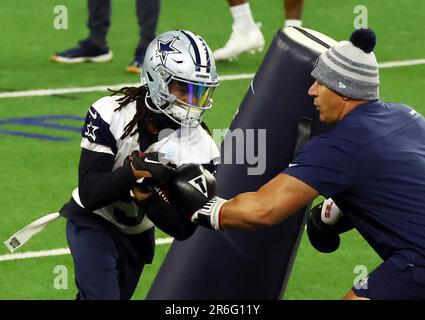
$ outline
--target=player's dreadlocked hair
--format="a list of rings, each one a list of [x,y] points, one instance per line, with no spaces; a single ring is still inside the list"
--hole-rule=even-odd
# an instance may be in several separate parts
[[[160,115],[164,121],[159,121],[158,116],[147,108],[145,104],[145,97],[148,91],[146,86],[141,86],[139,87],[124,87],[118,90],[107,89],[112,92],[112,96],[119,94],[123,94],[123,96],[117,100],[119,106],[113,111],[119,111],[130,103],[136,100],[136,113],[132,120],[126,125],[124,133],[120,138],[123,139],[128,136],[132,136],[137,133],[139,133],[139,143],[142,136],[146,133],[148,122],[152,122],[160,131],[162,126],[167,123],[166,127],[177,129],[176,124],[162,115]],[[203,121],[201,125],[211,136],[211,133],[207,125]]]
[[[145,97],[147,93],[147,90],[145,86],[138,87],[124,87],[118,90],[114,90],[108,89],[112,92],[112,96],[119,94],[123,94],[123,96],[117,100],[120,106],[113,111],[119,111],[130,103],[136,100],[136,113],[132,120],[126,125],[123,135],[119,138],[123,139],[128,136],[132,136],[138,132],[139,134],[139,141],[141,137],[147,130],[147,123],[148,117],[147,115],[149,111],[145,105]]]

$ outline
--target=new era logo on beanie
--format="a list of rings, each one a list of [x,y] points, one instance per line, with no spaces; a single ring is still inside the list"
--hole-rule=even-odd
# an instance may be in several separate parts
[[[341,95],[352,99],[361,100],[374,100],[379,99],[379,73],[377,60],[373,52],[372,52],[376,44],[376,34],[370,29],[358,29],[353,32],[349,41],[341,41],[322,54],[320,56],[311,74],[316,79],[328,87]]]

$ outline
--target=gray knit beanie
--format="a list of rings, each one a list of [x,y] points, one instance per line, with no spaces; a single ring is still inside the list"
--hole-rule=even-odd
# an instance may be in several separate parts
[[[375,56],[373,52],[376,42],[376,37],[374,32],[370,29],[360,29],[353,32],[349,41],[341,41],[320,55],[311,74],[314,78],[329,88],[343,96],[353,99],[360,100],[374,100],[379,99],[379,77],[378,64]]]

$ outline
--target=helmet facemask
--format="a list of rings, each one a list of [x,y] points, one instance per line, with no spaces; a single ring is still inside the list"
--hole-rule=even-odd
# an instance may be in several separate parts
[[[204,112],[212,107],[212,95],[216,86],[218,86],[218,81],[215,69],[215,64],[210,50],[204,41],[198,36],[196,44],[194,41],[195,35],[186,31],[172,31],[158,37],[158,45],[152,44],[152,50],[147,50],[152,54],[145,57],[144,68],[142,76],[142,80],[147,84],[149,92],[145,100],[147,107],[152,111],[156,113],[162,113],[181,126],[196,127],[201,123]],[[208,58],[202,61],[208,61],[208,65],[200,65],[196,63],[193,53],[195,49],[198,50],[204,50],[204,56]],[[167,52],[171,52],[168,58],[162,59],[162,52],[160,48],[163,43],[167,43]]]
[[[197,83],[189,82],[183,80],[179,80],[175,78],[171,78],[167,85],[168,92],[164,97],[168,102],[168,106],[164,111],[180,122],[185,126],[196,127],[202,120],[203,113],[212,107],[212,95],[215,87]]]

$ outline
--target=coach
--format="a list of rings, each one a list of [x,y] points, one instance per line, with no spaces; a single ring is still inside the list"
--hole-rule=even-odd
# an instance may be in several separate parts
[[[373,50],[376,43],[376,36],[371,29],[360,29],[353,33],[349,41],[341,41],[320,56],[311,74],[316,80],[307,93],[314,98],[314,106],[320,114],[320,121],[335,125],[330,131],[314,138],[301,149],[288,167],[256,192],[243,193],[229,200],[214,197],[200,209],[194,207],[192,221],[216,230],[231,229],[252,229],[274,225],[289,217],[320,195],[332,198],[343,213],[344,220],[349,221],[362,235],[384,262],[365,279],[362,286],[354,286],[344,299],[425,299],[425,122],[423,117],[407,105],[396,103],[387,103],[379,100],[379,69]],[[310,215],[309,228],[323,228],[329,220],[313,221]],[[332,224],[342,215],[334,210]],[[329,228],[327,232],[334,232],[338,238],[338,228]]]

